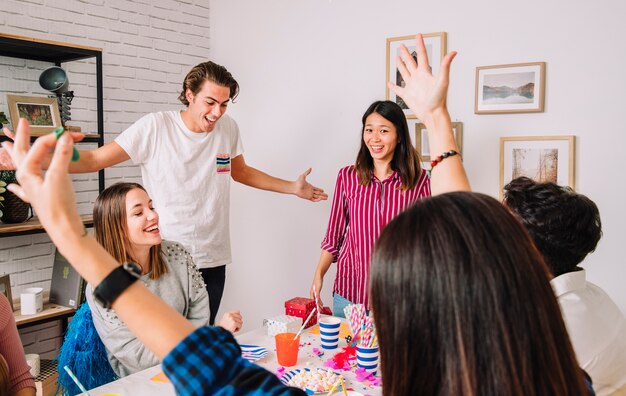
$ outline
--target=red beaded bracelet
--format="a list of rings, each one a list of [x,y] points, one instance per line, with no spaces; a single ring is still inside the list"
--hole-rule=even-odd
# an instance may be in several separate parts
[[[431,161],[431,170],[439,163],[445,159],[446,158],[459,154],[457,151],[453,150],[449,150],[436,157],[435,159]]]

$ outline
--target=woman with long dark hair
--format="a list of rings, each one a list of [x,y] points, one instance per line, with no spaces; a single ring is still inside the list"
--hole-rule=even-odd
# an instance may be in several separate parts
[[[578,366],[557,302],[549,283],[549,270],[522,225],[495,199],[482,194],[459,192],[432,197],[417,203],[388,224],[376,245],[371,269],[371,301],[380,344],[381,373],[384,380],[384,395],[586,395],[590,394],[583,372]]]
[[[461,190],[469,190],[469,184],[460,161],[459,149],[454,139],[444,96],[436,95],[432,101],[423,101],[424,97],[411,98],[409,102],[419,119],[426,123],[429,136],[430,153],[440,154],[432,163],[433,172],[429,175],[421,166],[420,157],[411,142],[405,115],[399,105],[390,101],[378,101],[369,106],[362,118],[361,143],[355,164],[342,168],[337,178],[327,230],[321,245],[321,252],[310,291],[311,298],[319,298],[325,275],[333,262],[337,262],[337,273],[333,288],[333,315],[344,316],[343,309],[346,305],[358,303],[369,307],[368,286],[370,259],[373,246],[381,231],[389,221],[415,202],[432,194]],[[406,83],[405,88],[389,85],[399,96],[410,95],[417,91],[414,76],[430,74],[429,70],[418,68],[416,62],[407,52],[398,63]],[[447,79],[430,80],[429,94],[447,86]],[[441,73],[447,74],[450,60],[455,56],[454,52],[447,55],[447,61],[443,62]],[[428,64],[425,54],[420,54],[422,64]]]

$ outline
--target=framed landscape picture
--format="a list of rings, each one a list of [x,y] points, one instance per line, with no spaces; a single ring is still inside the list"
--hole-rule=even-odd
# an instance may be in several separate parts
[[[475,94],[475,114],[483,114],[544,112],[545,82],[545,62],[536,62],[528,63],[488,66],[477,67],[476,71]]]
[[[427,162],[431,161],[431,154],[429,150],[428,134],[426,127],[423,123],[415,123],[415,146],[418,151],[421,160]],[[453,122],[452,125],[454,136],[459,150],[459,154],[463,155],[462,154],[463,122]]]
[[[386,99],[393,101],[399,105],[403,110],[407,118],[416,118],[415,114],[410,111],[402,99],[396,96],[394,92],[387,87],[387,82],[392,82],[399,86],[404,86],[404,82],[397,67],[397,58],[400,53],[400,46],[404,44],[417,62],[417,57],[415,39],[415,35],[387,38],[386,43],[386,78],[385,82],[386,92]],[[423,34],[424,41],[430,65],[434,76],[438,74],[441,62],[446,53],[447,34],[444,32]]]
[[[552,182],[562,186],[568,186],[574,189],[575,149],[575,136],[529,136],[525,137],[500,137],[500,197],[505,185],[517,177],[526,176],[538,182]]]
[[[11,123],[14,128],[17,128],[19,118],[26,118],[30,124],[31,135],[38,136],[51,132],[58,127],[62,126],[60,115],[56,98],[52,97],[7,95],[7,102],[11,119]]]

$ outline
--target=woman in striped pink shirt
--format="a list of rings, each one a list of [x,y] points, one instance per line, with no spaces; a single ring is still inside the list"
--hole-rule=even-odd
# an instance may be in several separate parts
[[[319,297],[324,277],[332,262],[337,262],[337,273],[333,288],[333,315],[343,317],[343,307],[351,303],[360,303],[369,308],[368,287],[370,257],[374,244],[385,225],[415,201],[434,194],[457,190],[469,190],[469,185],[459,155],[452,155],[433,171],[430,177],[420,165],[420,159],[412,145],[404,113],[396,103],[389,101],[378,101],[371,105],[362,118],[361,146],[355,164],[342,168],[338,174],[327,231],[321,246],[321,253],[311,288],[311,298]],[[427,126],[431,153],[459,151],[453,136],[450,118],[445,100],[448,83],[449,65],[456,53],[452,52],[443,59],[440,76],[432,76],[430,70],[418,66],[403,47],[399,69],[406,82],[405,88],[390,84],[390,88],[395,91]],[[418,51],[418,62],[428,65],[425,52]],[[419,37],[417,42],[418,48],[424,43]]]

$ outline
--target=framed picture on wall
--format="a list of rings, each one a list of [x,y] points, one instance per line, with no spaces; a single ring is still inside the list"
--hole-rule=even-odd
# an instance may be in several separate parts
[[[31,135],[38,136],[51,132],[62,125],[56,97],[52,97],[7,95],[7,102],[11,119],[11,124],[16,128],[18,124],[19,118],[26,118],[30,124]]]
[[[386,79],[385,83],[386,91],[386,99],[393,101],[399,105],[403,110],[407,118],[416,118],[415,114],[410,111],[402,99],[387,87],[387,82],[392,82],[399,86],[404,86],[404,82],[397,67],[397,58],[400,53],[400,46],[404,44],[417,62],[415,35],[406,36],[387,38],[386,43]],[[434,75],[438,74],[441,61],[446,53],[447,34],[444,32],[423,34],[424,41],[430,65]]]
[[[428,134],[426,127],[423,123],[415,123],[415,146],[419,153],[422,161],[431,161],[431,154],[429,150]],[[459,150],[459,154],[462,154],[463,122],[452,122],[453,133]]]
[[[574,189],[575,151],[575,136],[548,136],[500,137],[500,196],[502,196],[504,186],[517,177],[526,176],[538,182],[552,182],[562,186],[568,186]]]
[[[545,82],[545,62],[511,64],[476,67],[475,96],[475,114],[519,113],[544,112]]]
[[[11,289],[10,277],[9,273],[4,275],[0,276],[0,293],[4,294],[7,298],[13,310],[12,296]]]

